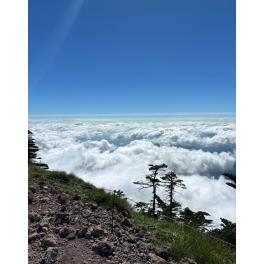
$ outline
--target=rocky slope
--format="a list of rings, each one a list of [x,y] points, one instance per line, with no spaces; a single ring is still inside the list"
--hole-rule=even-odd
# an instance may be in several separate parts
[[[151,245],[151,239],[145,235],[145,228],[139,228],[135,227],[127,215],[114,211],[100,207],[95,203],[85,203],[77,196],[73,196],[69,194],[55,191],[46,186],[35,186],[31,185],[28,192],[29,208],[28,220],[29,228],[29,234],[28,238],[29,246],[29,263],[34,264],[38,263],[47,264],[57,263],[64,264],[82,264],[91,263],[95,264],[104,263],[134,263],[176,263],[171,260],[169,250],[166,248],[153,249]],[[189,259],[184,259],[177,263],[196,263]]]

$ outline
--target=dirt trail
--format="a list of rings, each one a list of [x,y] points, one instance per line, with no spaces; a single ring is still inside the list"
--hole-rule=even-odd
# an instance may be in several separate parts
[[[29,264],[35,264],[39,263],[46,264],[58,263],[63,264],[86,264],[91,263],[95,264],[104,263],[140,264],[161,263],[176,263],[160,257],[151,252],[150,239],[145,236],[145,230],[134,226],[129,218],[117,212],[114,213],[114,225],[112,229],[111,211],[104,208],[99,207],[94,203],[84,203],[75,197],[65,193],[58,193],[45,186],[43,187],[29,186]]]

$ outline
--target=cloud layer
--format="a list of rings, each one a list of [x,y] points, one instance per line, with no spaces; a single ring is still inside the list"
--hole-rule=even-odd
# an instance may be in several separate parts
[[[136,187],[132,182],[143,179],[147,171],[147,164],[164,162],[182,178],[187,186],[187,190],[179,190],[176,198],[184,204],[195,210],[204,210],[210,212],[213,219],[219,222],[219,216],[235,220],[235,191],[225,184],[225,179],[219,176],[226,171],[233,171],[235,162],[235,122],[233,118],[211,119],[190,119],[184,120],[175,118],[167,119],[101,119],[73,118],[61,119],[30,119],[30,128],[35,134],[37,142],[41,149],[40,154],[44,161],[48,163],[51,169],[64,170],[68,172],[73,172],[80,177],[98,186],[113,189],[122,189],[130,197],[135,200],[148,200],[150,193],[146,191],[138,191]]]

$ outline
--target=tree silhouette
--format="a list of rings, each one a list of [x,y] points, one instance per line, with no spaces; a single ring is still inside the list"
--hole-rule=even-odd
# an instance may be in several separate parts
[[[163,176],[161,178],[163,181],[163,186],[165,186],[165,190],[168,192],[169,206],[169,217],[172,218],[176,214],[172,211],[178,210],[180,208],[180,204],[175,201],[173,197],[175,192],[175,187],[186,189],[186,187],[182,180],[178,178],[175,172],[172,171],[167,173]]]
[[[37,153],[39,150],[38,146],[37,146],[33,137],[33,133],[29,130],[28,131],[28,163],[35,163],[37,158]]]
[[[206,216],[210,216],[211,215],[206,212],[201,211],[195,212],[192,211],[192,210],[187,207],[182,211],[180,213],[180,220],[184,222],[184,223],[192,226],[196,228],[205,229],[206,226],[212,223],[212,220],[208,219],[206,219]]]
[[[156,165],[150,164],[148,165],[149,167],[150,174],[146,175],[145,179],[147,180],[145,181],[138,181],[133,183],[141,186],[140,189],[148,188],[152,188],[152,209],[151,211],[152,215],[155,215],[156,209],[157,188],[160,184],[161,182],[158,176],[159,171],[161,171],[166,168],[167,168],[167,165],[163,163],[164,164]]]
[[[226,219],[222,218],[221,219],[221,227],[223,228],[217,228],[210,231],[209,233],[212,234],[212,235],[224,240],[234,245],[236,245],[236,223],[232,223],[232,222]]]
[[[41,162],[41,157],[40,159],[37,155],[37,154],[39,150],[38,146],[36,145],[35,140],[33,137],[33,133],[29,130],[28,131],[28,164],[33,164],[39,167],[44,169],[48,169],[49,168],[47,164]],[[35,161],[38,159],[40,160],[40,162]]]
[[[121,200],[127,200],[127,199],[124,192],[120,190],[117,190],[116,193],[117,198],[119,198]]]
[[[175,217],[177,210],[178,212],[181,208],[181,204],[175,201],[172,201],[172,204],[168,204],[164,201],[157,195],[156,197],[157,203],[159,207],[162,211],[160,212],[158,216],[162,217],[161,218],[165,217],[165,219],[169,218],[171,219]],[[172,214],[170,214],[171,210],[172,207]]]
[[[149,204],[144,202],[137,202],[135,205],[135,209],[136,207],[138,211],[143,214],[149,213]]]
[[[236,189],[236,176],[235,174],[227,173],[223,173],[223,177],[224,176],[230,180],[232,181],[230,182],[226,182],[227,185],[231,187]]]

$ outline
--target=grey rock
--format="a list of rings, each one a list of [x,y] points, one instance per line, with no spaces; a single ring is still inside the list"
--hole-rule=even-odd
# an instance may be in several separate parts
[[[121,225],[129,227],[133,226],[132,225],[131,221],[127,218],[124,218],[122,222],[121,221]]]
[[[59,231],[59,235],[62,239],[63,238],[67,237],[70,232],[70,229],[66,226],[62,227]]]
[[[48,203],[49,202],[49,198],[47,197],[43,197],[45,198],[41,198],[40,201],[42,203]]]
[[[57,198],[58,202],[61,204],[67,204],[69,200],[69,196],[65,194],[59,194]]]
[[[39,222],[40,220],[40,215],[36,213],[29,213],[28,217],[29,215],[29,220],[32,222]]]
[[[86,227],[82,228],[77,231],[77,235],[79,238],[83,238],[87,232],[89,230],[87,229],[89,228]]]
[[[167,263],[166,260],[165,260],[162,258],[152,253],[148,253],[150,254],[148,255],[151,262],[151,263],[156,264],[165,264]]]
[[[91,235],[95,237],[99,237],[104,235],[105,233],[103,229],[102,230],[101,226],[97,226],[91,229]]]
[[[157,255],[162,258],[166,260],[168,260],[171,256],[171,252],[169,248],[167,247],[159,247],[161,248],[157,248],[155,251],[156,255]]]
[[[180,264],[196,264],[198,263],[194,260],[190,258],[186,258],[188,257],[182,259],[177,263]]]
[[[42,236],[38,233],[34,233],[28,236],[28,242],[31,242],[40,238]]]
[[[74,232],[72,232],[68,234],[67,239],[70,240],[75,239],[76,235],[76,233]]]
[[[127,239],[128,242],[131,243],[136,243],[136,238],[134,236],[130,235]]]
[[[55,238],[51,235],[47,237],[42,239],[40,242],[41,247],[46,250],[47,248],[52,247],[57,247],[57,243]]]
[[[98,243],[93,246],[92,249],[94,251],[98,254],[102,256],[107,257],[113,254],[114,250],[113,249],[113,245],[105,241],[102,241]]]
[[[30,190],[28,190],[28,203],[31,204],[32,203],[34,199],[33,196],[33,192]]]
[[[45,253],[45,254],[41,262],[41,264],[51,264],[55,263],[57,259],[59,254],[58,249],[59,248],[53,247],[49,247]]]
[[[64,223],[69,224],[70,222],[70,217],[68,213],[60,212],[58,213],[56,213],[55,220],[55,224],[62,224]]]

